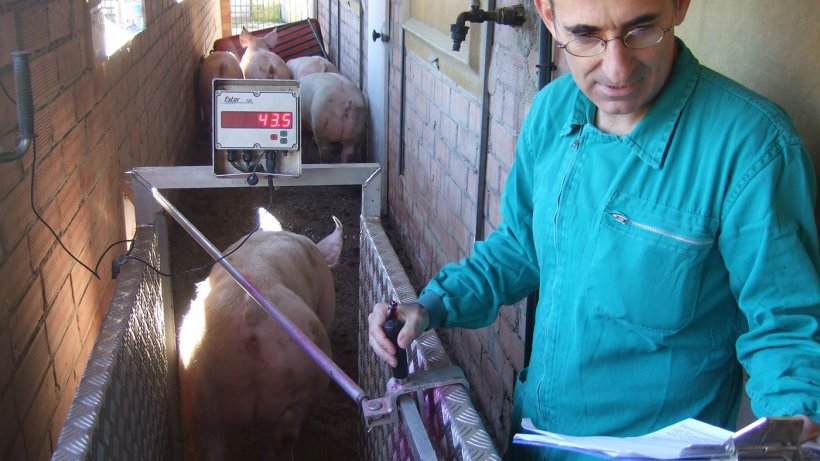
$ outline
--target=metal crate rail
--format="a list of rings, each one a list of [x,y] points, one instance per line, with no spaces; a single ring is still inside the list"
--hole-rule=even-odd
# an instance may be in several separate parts
[[[364,217],[361,222],[360,247],[359,369],[360,383],[369,395],[382,395],[385,391],[385,384],[390,377],[390,370],[369,348],[367,334],[367,316],[374,303],[394,299],[403,302],[415,301],[417,296],[378,218]],[[470,399],[468,390],[461,385],[455,384],[425,390],[419,400],[421,417],[439,460],[502,460]],[[360,444],[360,453],[365,460],[411,460],[416,458],[412,450],[413,444],[399,426],[378,426],[363,435]],[[409,352],[408,359],[411,372],[447,367],[452,365],[436,333],[431,330],[414,342]]]
[[[132,261],[123,266],[105,317],[60,435],[52,461],[82,460],[168,460],[172,458],[170,403],[168,384],[168,361],[166,352],[164,311],[158,275],[142,264]],[[153,226],[141,226],[135,234],[133,255],[159,267],[158,240]]]

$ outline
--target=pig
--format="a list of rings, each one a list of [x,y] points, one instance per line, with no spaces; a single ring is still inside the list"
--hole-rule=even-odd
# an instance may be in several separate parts
[[[275,46],[278,39],[276,29],[275,29],[263,37],[256,37],[243,27],[240,36],[240,44],[246,49],[240,62],[240,66],[246,79],[292,79],[291,72],[283,59],[270,50]]]
[[[368,117],[365,99],[360,89],[346,77],[340,74],[327,72],[304,75],[300,81],[301,105],[303,163],[348,163],[360,161],[359,149],[363,140],[366,121]],[[314,139],[319,153],[314,155],[312,149]]]
[[[212,80],[216,78],[226,78],[243,79],[243,74],[239,60],[234,53],[226,51],[215,51],[202,59],[199,74],[198,92],[200,105],[200,115],[201,125],[205,133],[209,133],[212,121]]]
[[[292,58],[286,63],[291,72],[293,79],[300,80],[306,75],[313,73],[331,72],[335,73],[339,73],[338,68],[332,63],[323,57],[319,56],[304,56],[302,57]]]
[[[275,455],[279,459],[293,459],[293,450],[304,422],[327,389],[329,378],[288,334],[229,275],[222,266],[217,265],[197,288],[197,295],[181,324],[179,337],[181,411],[185,430],[190,434],[186,449],[186,459],[239,459],[246,448],[245,437],[250,434],[262,439],[266,453]],[[327,355],[331,354],[329,332],[335,309],[335,295],[332,268],[337,264],[342,246],[342,224],[334,215],[335,230],[316,244],[307,237],[286,231],[257,231],[243,243],[241,239],[226,250],[227,258],[240,273]],[[251,459],[260,459],[257,452]]]

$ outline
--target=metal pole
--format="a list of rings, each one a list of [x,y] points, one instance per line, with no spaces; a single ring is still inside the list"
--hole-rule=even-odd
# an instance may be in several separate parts
[[[320,368],[324,371],[352,398],[359,404],[366,396],[365,391],[340,368],[294,324],[271,303],[238,271],[225,259],[220,251],[161,194],[155,187],[148,182],[137,172],[132,170],[130,174],[148,190],[150,191],[157,203],[165,209],[214,259],[218,261],[235,280],[269,315],[279,322],[283,328],[313,359]]]

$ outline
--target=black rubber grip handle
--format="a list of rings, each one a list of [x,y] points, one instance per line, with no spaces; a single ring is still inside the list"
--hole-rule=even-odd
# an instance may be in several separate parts
[[[404,325],[404,322],[394,319],[388,319],[384,325],[384,330],[396,349],[396,354],[398,361],[398,366],[392,369],[393,377],[396,379],[405,379],[408,375],[408,371],[407,354],[406,350],[399,347],[397,341],[398,336],[400,331]]]

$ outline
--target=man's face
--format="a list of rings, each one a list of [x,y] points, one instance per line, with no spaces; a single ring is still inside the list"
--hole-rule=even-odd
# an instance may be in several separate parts
[[[603,53],[592,57],[577,57],[566,53],[566,60],[574,79],[582,91],[599,108],[596,123],[602,130],[622,134],[629,132],[645,114],[669,77],[676,55],[673,31],[666,33],[661,42],[654,46],[642,49],[627,49],[619,39],[609,41]],[[665,29],[682,23],[688,4],[687,0],[554,0],[535,0],[536,5],[557,42],[564,44],[580,36],[591,36],[606,39],[621,37],[638,27],[655,25]]]

